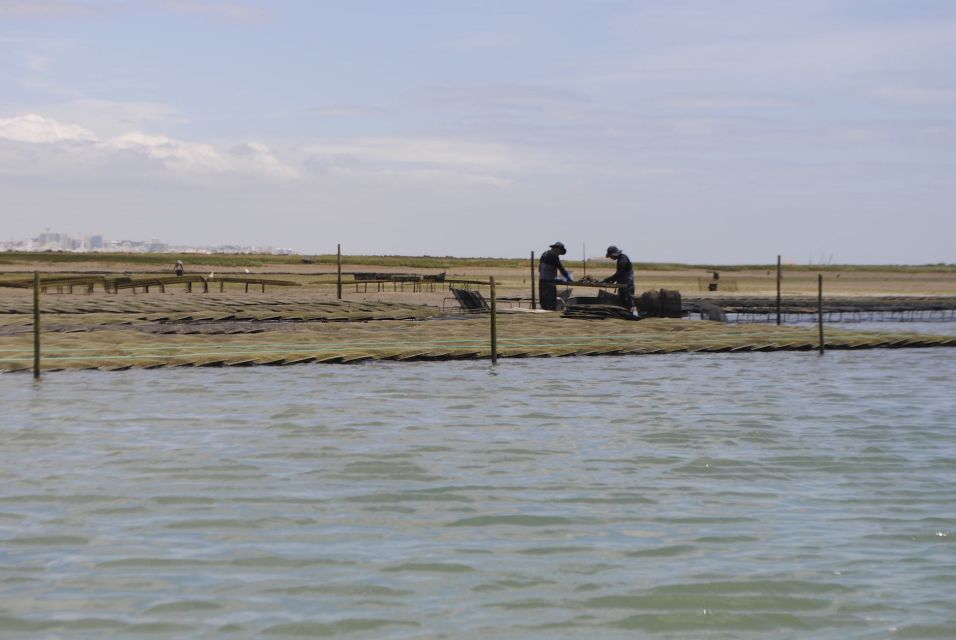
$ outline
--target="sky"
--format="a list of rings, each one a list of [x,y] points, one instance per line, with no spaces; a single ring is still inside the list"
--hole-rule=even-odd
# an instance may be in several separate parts
[[[956,3],[951,0],[648,0],[386,0],[241,2],[228,0],[0,0],[0,241],[33,237],[45,230],[194,245],[270,245],[314,253],[377,254],[521,257],[561,240],[573,259],[602,257],[608,244],[619,245],[633,260],[723,264],[772,262],[918,264],[956,261]]]

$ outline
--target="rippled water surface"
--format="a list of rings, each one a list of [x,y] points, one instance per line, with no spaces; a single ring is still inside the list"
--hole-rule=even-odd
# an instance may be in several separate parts
[[[0,637],[62,637],[635,638],[951,638],[956,636],[956,392],[956,349],[843,352],[576,358],[503,361],[493,375],[486,362],[304,366],[277,368],[54,373],[35,385],[26,375],[0,375],[3,412],[0,446]]]

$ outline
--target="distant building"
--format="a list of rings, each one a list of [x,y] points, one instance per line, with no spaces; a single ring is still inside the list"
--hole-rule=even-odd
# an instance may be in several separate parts
[[[35,250],[44,251],[51,251],[69,249],[69,238],[63,234],[46,232],[41,234],[37,238],[31,239]]]
[[[293,248],[277,248],[267,245],[236,245],[202,246],[171,245],[154,238],[147,240],[106,240],[102,234],[90,235],[85,234],[78,238],[73,238],[67,234],[47,231],[27,240],[10,240],[6,242],[0,242],[0,250],[93,252],[108,251],[122,253],[182,253],[205,254],[223,253],[234,254],[252,254],[293,255],[297,253]]]

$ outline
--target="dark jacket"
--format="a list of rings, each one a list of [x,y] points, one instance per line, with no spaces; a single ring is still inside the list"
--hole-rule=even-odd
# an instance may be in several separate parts
[[[606,283],[629,284],[633,284],[634,280],[634,271],[630,259],[623,252],[618,255],[616,266],[616,272],[611,276],[602,281]]]
[[[558,253],[550,248],[540,255],[539,264],[539,279],[543,281],[555,281],[558,273],[559,271],[566,280],[570,280],[570,276],[562,264]]]

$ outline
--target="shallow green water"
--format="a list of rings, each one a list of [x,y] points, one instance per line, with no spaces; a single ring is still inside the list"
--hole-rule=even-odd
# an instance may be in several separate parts
[[[492,375],[486,363],[367,364],[250,369],[56,373],[36,385],[25,375],[0,375],[4,417],[0,433],[0,637],[63,637],[634,638],[948,638],[956,636],[956,393],[956,349],[852,352],[575,358],[504,361]]]

